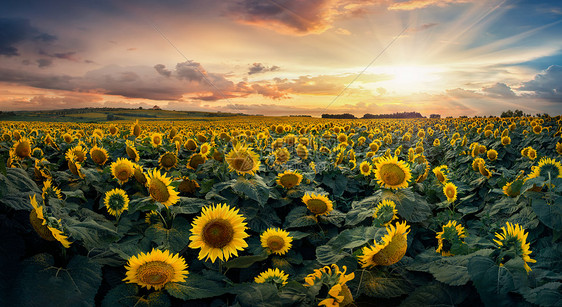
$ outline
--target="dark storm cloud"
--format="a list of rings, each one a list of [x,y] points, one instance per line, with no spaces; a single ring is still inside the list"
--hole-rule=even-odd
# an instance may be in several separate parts
[[[252,66],[250,66],[248,73],[250,75],[254,74],[267,72],[272,71],[277,71],[281,68],[279,66],[275,66],[267,67],[263,64],[261,63],[253,63]]]
[[[517,96],[512,90],[509,86],[504,83],[497,83],[489,87],[485,87],[481,90],[490,96],[504,98],[513,98]]]
[[[529,91],[534,92],[536,96],[547,99],[554,102],[562,102],[562,66],[557,65],[553,65],[549,67],[542,73],[537,74],[534,79],[523,83],[523,85],[517,90],[524,91]]]
[[[170,77],[172,73],[172,72],[166,69],[165,65],[161,64],[156,64],[154,67],[157,72],[161,75],[166,77]]]
[[[52,60],[48,59],[40,59],[36,60],[37,63],[39,68],[42,68],[50,66],[52,64]]]
[[[29,20],[20,18],[0,18],[0,55],[11,56],[16,56],[20,55],[17,45],[22,42],[30,40],[39,43],[48,43],[57,39],[57,37],[48,33],[44,33],[32,26]]]
[[[176,65],[176,72],[177,78],[183,80],[201,82],[204,78],[207,73],[200,63],[191,61],[187,62],[183,62]]]

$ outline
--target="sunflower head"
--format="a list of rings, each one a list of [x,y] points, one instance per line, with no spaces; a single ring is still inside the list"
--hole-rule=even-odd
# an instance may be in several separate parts
[[[278,268],[272,269],[271,268],[266,271],[259,274],[254,280],[257,283],[270,283],[274,284],[278,286],[283,286],[287,284],[288,274],[284,274],[286,273]]]
[[[374,246],[366,246],[362,249],[363,254],[359,259],[363,268],[366,268],[381,265],[386,266],[394,264],[401,260],[405,254],[407,249],[407,235],[409,232],[409,225],[406,225],[406,222],[400,223],[399,222],[394,225],[396,226],[390,225],[386,227],[386,234],[378,241],[374,240]]]
[[[308,158],[309,152],[309,151],[305,145],[301,144],[298,144],[296,148],[296,153],[299,158],[303,160],[305,160]]]
[[[505,146],[510,144],[511,142],[511,138],[509,136],[505,136],[501,138],[501,144]]]
[[[396,205],[392,200],[385,199],[378,204],[374,211],[373,217],[378,221],[378,225],[383,226],[388,226],[393,220],[398,219]]]
[[[290,249],[292,245],[292,238],[287,231],[276,228],[268,228],[260,237],[261,244],[268,252],[280,255],[286,254]]]
[[[276,179],[277,184],[282,186],[286,189],[290,189],[300,185],[301,182],[303,177],[301,174],[296,171],[287,170],[283,173],[278,174],[277,181]]]
[[[483,176],[487,178],[491,178],[492,174],[491,173],[487,168],[485,162],[482,162],[478,164],[478,169],[482,176]]]
[[[114,215],[112,216],[117,216],[121,215],[124,211],[128,209],[129,198],[125,191],[121,189],[116,188],[112,190],[107,192],[106,193],[104,199],[104,204],[109,214]]]
[[[433,170],[433,172],[440,183],[445,184],[448,180],[447,175],[448,169],[447,165],[440,165],[442,166],[435,167]]]
[[[130,161],[128,159],[122,158],[118,158],[117,161],[112,163],[111,166],[111,171],[114,178],[118,180],[119,184],[121,185],[127,182],[134,174],[134,164]]]
[[[62,230],[63,228],[61,220],[45,214],[43,206],[39,206],[35,195],[30,196],[30,202],[33,208],[29,216],[30,222],[34,229],[41,238],[50,241],[57,241],[61,243],[65,248],[69,248],[71,243],[68,239],[68,235],[67,237]]]
[[[62,197],[61,190],[53,185],[51,179],[49,179],[44,182],[44,185],[42,191],[42,197],[45,201],[50,198],[55,198],[63,200],[62,199]]]
[[[472,167],[474,171],[479,171],[479,165],[486,162],[481,158],[477,157],[479,158],[474,159],[472,163]]]
[[[335,263],[330,266],[326,266],[320,269],[315,269],[314,272],[306,276],[304,286],[310,287],[317,285],[321,285],[320,293],[326,293],[325,296],[321,297],[318,306],[347,306],[353,302],[353,297],[346,284],[349,281],[354,279],[356,274],[352,273],[346,275],[346,266],[343,266],[341,271]]]
[[[310,211],[316,216],[323,215],[328,215],[333,209],[333,204],[331,200],[326,196],[318,194],[310,193],[306,193],[302,198],[302,200]]]
[[[135,136],[136,138],[140,136],[142,132],[142,130],[138,122],[138,120],[136,120],[134,124],[131,127],[131,134]]]
[[[163,137],[161,133],[159,133],[155,132],[150,135],[150,142],[153,147],[157,147],[161,145],[162,145]]]
[[[364,176],[368,176],[371,174],[372,170],[372,165],[367,161],[363,161],[359,166],[360,173]]]
[[[199,153],[195,153],[191,155],[188,162],[187,163],[186,167],[193,170],[196,170],[198,166],[203,164],[205,163],[207,159],[206,156]]]
[[[492,149],[491,149],[489,150],[488,150],[486,154],[487,154],[487,158],[491,161],[495,161],[497,159],[498,153],[496,150]]]
[[[451,203],[455,201],[457,198],[457,189],[456,185],[451,182],[448,182],[448,183],[444,185],[443,190],[444,195],[447,197],[447,201]]]
[[[102,147],[95,146],[91,148],[90,152],[90,156],[94,162],[95,163],[99,165],[104,165],[107,161],[109,156],[107,151]]]
[[[192,226],[189,247],[195,249],[200,248],[198,259],[206,258],[206,260],[210,259],[213,263],[218,258],[226,262],[232,255],[238,257],[238,250],[242,250],[248,246],[244,239],[250,236],[244,231],[247,229],[244,217],[238,213],[238,209],[231,208],[225,204],[216,204],[218,205],[204,207],[201,215],[194,219]]]
[[[74,156],[77,162],[81,162],[85,161],[87,152],[86,147],[85,149],[82,145],[78,145],[71,148],[66,152],[65,156],[66,160],[69,160],[69,155],[72,153]]]
[[[260,164],[259,157],[252,149],[247,146],[244,146],[239,142],[226,156],[225,158],[229,166],[229,171],[236,172],[241,175],[246,174],[254,175],[258,171]]]
[[[16,156],[20,158],[24,158],[31,157],[32,148],[31,147],[32,145],[31,140],[25,137],[21,137],[18,141],[18,142],[13,145],[13,148]]]
[[[185,142],[184,146],[187,150],[191,151],[195,151],[197,148],[197,144],[194,139],[189,139]]]
[[[178,163],[178,159],[175,153],[173,152],[166,152],[160,156],[158,163],[160,168],[165,168],[163,169],[169,170],[172,168],[176,167],[177,163]]]
[[[437,232],[436,238],[438,241],[438,246],[436,250],[437,253],[441,253],[442,256],[451,256],[460,253],[456,251],[461,251],[465,246],[464,239],[466,236],[465,230],[463,226],[455,221],[451,220],[446,224],[442,226],[442,230],[439,232]]]
[[[287,148],[282,147],[284,148],[279,148],[275,150],[274,154],[275,158],[275,163],[278,164],[283,164],[287,162],[290,158],[290,154]]]
[[[556,144],[556,152],[560,155],[562,155],[562,142],[560,142]]]
[[[149,193],[152,199],[162,204],[167,207],[173,205],[179,201],[178,193],[171,184],[171,179],[161,174],[159,170],[155,169],[148,172],[148,174],[146,186],[148,187]]]
[[[185,259],[177,254],[173,254],[168,251],[163,251],[155,249],[146,254],[142,252],[138,255],[130,257],[125,267],[126,271],[126,278],[122,279],[128,283],[135,283],[150,290],[152,287],[156,290],[161,290],[168,282],[184,282],[188,273]]]
[[[201,144],[199,154],[201,154],[203,156],[207,157],[211,152],[212,147],[209,143],[205,142],[206,143]]]
[[[197,181],[187,178],[189,177],[184,177],[182,181],[178,187],[178,189],[181,193],[190,194],[194,194],[200,186],[197,182]]]
[[[526,242],[528,234],[519,224],[512,224],[506,221],[506,226],[501,228],[501,233],[496,232],[494,242],[497,244],[500,251],[500,263],[503,263],[517,256],[522,258],[525,263],[524,265],[527,272],[532,271],[528,264],[529,263],[534,263],[537,261],[530,258],[531,251],[530,250],[530,243]]]
[[[554,159],[545,157],[540,160],[538,166],[534,167],[532,172],[529,175],[527,179],[535,178],[540,176],[546,179],[552,178],[562,178],[562,164]]]
[[[139,154],[132,141],[128,140],[126,142],[126,150],[125,148],[128,157],[132,160],[136,162],[138,162],[140,158]]]
[[[408,181],[412,178],[409,166],[403,161],[399,161],[397,157],[386,157],[379,159],[375,166],[375,176],[378,182],[381,187],[394,189],[407,188],[408,186]]]

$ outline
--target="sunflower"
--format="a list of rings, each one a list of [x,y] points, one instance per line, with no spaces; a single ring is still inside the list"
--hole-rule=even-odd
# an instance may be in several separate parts
[[[293,239],[287,231],[276,228],[268,228],[260,237],[261,245],[265,248],[270,252],[275,254],[282,255],[286,254],[290,249],[292,245],[291,243]]]
[[[352,273],[346,275],[346,266],[343,266],[341,271],[335,263],[330,266],[326,266],[320,269],[315,269],[314,272],[308,275],[304,278],[305,282],[304,286],[311,287],[321,283],[321,288],[326,288],[325,293],[327,292],[326,298],[319,302],[318,306],[347,306],[353,302],[352,294],[346,284],[349,281],[354,279],[356,274]]]
[[[451,203],[455,201],[457,198],[457,189],[456,185],[451,182],[448,183],[443,186],[443,192],[446,197],[447,197],[447,201]]]
[[[191,155],[188,162],[187,163],[186,167],[189,169],[196,170],[198,166],[205,163],[207,159],[206,156],[199,153],[195,153]]]
[[[112,163],[111,166],[111,171],[114,178],[118,180],[120,185],[126,183],[129,179],[131,177],[134,175],[134,164],[130,161],[128,159],[122,158],[118,158],[117,161]]]
[[[202,214],[193,220],[192,225],[189,247],[195,249],[200,248],[198,259],[200,260],[206,257],[205,261],[209,259],[213,262],[218,258],[226,262],[232,255],[238,257],[238,250],[242,250],[249,245],[243,240],[250,236],[244,231],[247,229],[244,217],[238,213],[239,209],[230,208],[227,204],[218,204],[214,206],[207,206],[202,209]]]
[[[162,134],[155,132],[150,135],[150,142],[153,147],[157,147],[161,145],[162,145],[163,138]]]
[[[478,168],[480,173],[485,177],[487,178],[491,178],[492,174],[491,173],[487,168],[484,162],[482,162],[478,164]]]
[[[272,283],[276,285],[280,285],[283,286],[287,284],[288,274],[285,274],[285,272],[276,268],[274,269],[269,269],[266,271],[259,274],[254,280],[257,283]]]
[[[491,149],[489,150],[488,150],[486,154],[487,154],[487,158],[491,161],[495,161],[497,159],[498,153],[496,150],[492,149]]]
[[[333,209],[333,205],[332,201],[330,201],[328,197],[323,195],[311,193],[306,193],[302,198],[302,200],[306,205],[309,210],[316,216],[323,215],[328,215]]]
[[[287,170],[283,173],[279,173],[276,182],[277,184],[282,186],[286,189],[290,189],[295,187],[299,185],[301,183],[303,176],[301,175],[296,171]]]
[[[440,146],[440,142],[439,138],[436,138],[433,143],[433,146],[436,147]]]
[[[160,156],[158,163],[159,167],[164,169],[169,170],[172,168],[176,167],[177,163],[178,163],[178,159],[175,153],[173,152],[167,152]]]
[[[131,134],[135,136],[137,138],[141,135],[142,131],[142,130],[138,122],[138,120],[136,120],[134,124],[131,127]]]
[[[42,197],[45,201],[49,198],[56,198],[62,201],[62,197],[61,190],[53,185],[52,186],[52,181],[53,180],[49,179],[44,182],[44,185],[42,191]]]
[[[436,238],[438,241],[438,246],[436,250],[437,253],[441,253],[442,256],[451,256],[455,255],[451,252],[452,247],[453,249],[457,248],[463,244],[465,244],[463,240],[466,236],[465,229],[461,224],[457,224],[457,221],[450,220],[447,224],[442,226],[441,232],[437,232]]]
[[[535,160],[537,158],[537,154],[536,150],[535,150],[531,147],[529,147],[529,149],[527,153],[527,157],[531,160]]]
[[[147,181],[147,177],[146,174],[145,174],[142,166],[138,164],[134,163],[134,171],[133,175],[137,182],[138,182],[143,185],[146,185]]]
[[[510,259],[514,256],[520,256],[525,263],[524,266],[527,272],[532,271],[528,264],[529,263],[536,263],[536,260],[530,258],[531,251],[530,250],[530,243],[526,242],[526,240],[528,235],[520,224],[513,224],[506,222],[506,227],[501,227],[502,233],[495,233],[496,240],[492,240],[497,244],[499,249],[503,252],[504,256],[508,256],[500,259],[501,263]]]
[[[190,194],[194,194],[196,191],[200,186],[197,182],[197,181],[190,179],[186,177],[181,178],[183,179],[181,183],[179,184],[178,189],[181,193]]]
[[[254,175],[258,171],[260,164],[259,155],[255,153],[252,149],[239,143],[226,155],[225,158],[229,166],[229,171],[236,172],[241,175],[245,174],[249,174]]]
[[[102,147],[98,147],[97,145],[93,147],[92,147],[90,151],[90,156],[93,161],[97,164],[100,165],[104,165],[107,161],[109,156],[107,151]]]
[[[184,146],[187,150],[191,151],[195,151],[197,148],[197,144],[194,139],[189,139],[185,142]]]
[[[472,163],[472,167],[474,171],[479,171],[479,165],[486,162],[481,158],[477,157],[479,158],[474,159]]]
[[[25,137],[21,137],[13,146],[14,151],[17,157],[22,158],[31,157],[32,148],[31,147],[32,145],[31,140]]]
[[[409,166],[403,161],[398,161],[398,157],[386,157],[379,159],[375,166],[375,176],[378,182],[381,187],[394,189],[407,188],[408,186],[408,181],[412,178]]]
[[[104,203],[108,213],[114,216],[118,216],[122,214],[127,208],[128,210],[129,198],[125,191],[121,189],[116,188],[112,190],[107,192],[106,193],[104,199]]]
[[[527,178],[528,179],[535,178],[540,176],[546,179],[553,178],[562,178],[562,164],[559,162],[551,158],[542,158],[539,162],[538,166],[533,167],[532,171]]]
[[[70,153],[68,156],[67,166],[71,173],[81,178],[85,178],[85,176],[82,172],[81,167],[82,169],[82,165],[78,162],[77,162],[75,157],[74,154]]]
[[[32,226],[39,236],[44,239],[48,241],[57,241],[61,243],[65,248],[69,248],[71,243],[68,239],[68,237],[63,233],[62,228],[61,219],[58,220],[53,217],[46,217],[44,213],[43,206],[39,206],[35,195],[30,196],[30,202],[33,208],[29,216],[30,222]]]
[[[309,152],[309,151],[305,145],[301,144],[298,144],[296,148],[296,153],[299,158],[303,160],[305,160],[308,158]]]
[[[359,166],[360,173],[364,176],[368,176],[370,175],[372,171],[372,167],[370,163],[367,161],[363,161]]]
[[[505,146],[510,144],[511,142],[511,138],[509,136],[505,136],[501,138],[501,144]]]
[[[110,125],[109,130],[110,134],[114,136],[118,133],[119,129],[116,125]]]
[[[556,144],[556,152],[560,155],[562,155],[562,142],[561,144],[560,142]]]
[[[148,172],[147,185],[151,198],[167,207],[173,205],[179,201],[178,192],[171,185],[171,179],[161,174],[159,170],[153,168],[152,172]]]
[[[150,290],[152,287],[156,290],[161,290],[168,282],[184,282],[188,273],[185,259],[177,254],[171,254],[168,250],[164,251],[154,249],[150,252],[145,254],[141,252],[139,255],[130,257],[125,267],[126,271],[126,278],[122,279],[128,283],[135,283]]]
[[[206,157],[210,154],[212,147],[209,143],[205,142],[200,147],[200,149],[199,154],[205,157]]]
[[[288,161],[289,160],[291,155],[290,155],[289,151],[285,148],[278,148],[274,153],[275,159],[275,163],[278,164],[282,164]]]
[[[378,241],[380,242],[374,241],[374,246],[365,246],[362,250],[363,254],[360,258],[360,261],[363,268],[374,267],[372,266],[381,265],[386,266],[394,264],[401,260],[407,249],[407,237],[409,225],[406,225],[406,222],[401,223],[397,222],[395,226],[391,225],[386,227],[387,234]]]
[[[397,213],[396,205],[394,201],[385,199],[386,200],[381,201],[374,210],[373,217],[380,222],[380,226],[387,226],[394,220],[398,218]]]
[[[447,172],[448,168],[447,165],[440,165],[442,166],[435,167],[433,170],[433,172],[440,183],[445,184],[448,180],[447,176]]]
[[[83,162],[86,158],[87,150],[83,146],[79,144],[79,145],[73,147],[68,150],[65,155],[66,160],[69,160],[69,155],[70,153],[74,154],[74,156],[77,162]]]
[[[138,162],[140,158],[139,154],[132,141],[128,140],[126,142],[126,152],[129,158],[135,162]]]

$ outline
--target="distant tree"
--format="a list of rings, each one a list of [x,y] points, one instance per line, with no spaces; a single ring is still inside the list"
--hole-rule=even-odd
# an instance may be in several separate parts
[[[106,120],[108,121],[112,121],[115,120],[115,115],[111,113],[107,114]]]
[[[143,110],[143,107],[141,106],[140,105],[138,109],[140,110]]]

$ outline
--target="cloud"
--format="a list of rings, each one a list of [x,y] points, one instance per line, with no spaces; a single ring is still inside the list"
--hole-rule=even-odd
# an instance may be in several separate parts
[[[474,0],[412,0],[406,1],[395,2],[389,6],[388,10],[411,10],[422,9],[431,6],[437,6],[442,7],[447,6],[452,4],[463,3],[468,3],[476,1]]]
[[[48,59],[40,59],[36,60],[37,63],[39,68],[43,68],[52,65],[52,60]]]
[[[0,18],[0,55],[9,56],[19,56],[20,54],[17,45],[25,41],[32,41],[36,43],[50,43],[57,39],[57,37],[53,35],[39,31],[39,30],[31,25],[29,20],[20,18]]]
[[[489,87],[485,87],[481,90],[485,93],[491,96],[496,97],[509,98],[513,98],[517,97],[517,96],[509,86],[504,83],[497,83]]]
[[[528,81],[524,82],[522,86],[517,89],[523,91],[528,91],[533,92],[536,96],[555,102],[562,102],[562,66],[556,65],[552,65],[543,72],[536,75],[533,80]]]
[[[278,66],[265,67],[262,63],[253,63],[252,66],[250,66],[248,73],[250,75],[254,74],[267,72],[272,71],[277,71],[281,68]]]
[[[163,64],[156,64],[154,67],[159,74],[165,77],[170,77],[172,73],[171,71],[167,70]]]
[[[440,24],[436,23],[427,23],[415,28],[411,28],[406,31],[407,32],[411,32],[409,33],[416,32],[420,32],[436,26]]]

